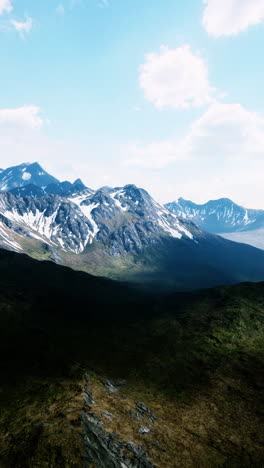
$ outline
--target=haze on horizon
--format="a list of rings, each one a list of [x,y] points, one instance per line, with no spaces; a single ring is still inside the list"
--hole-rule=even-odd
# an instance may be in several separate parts
[[[4,168],[27,161],[37,161],[47,170],[61,180],[81,177],[87,185],[96,188],[104,185],[117,186],[133,183],[146,189],[161,202],[168,202],[181,196],[199,203],[222,197],[227,197],[248,208],[263,208],[264,132],[264,111],[262,95],[264,72],[261,53],[264,31],[264,4],[263,0],[217,0],[157,0],[153,5],[147,0],[50,0],[41,3],[30,0],[0,0],[0,35],[2,58],[0,83],[2,92],[0,111],[0,167]]]

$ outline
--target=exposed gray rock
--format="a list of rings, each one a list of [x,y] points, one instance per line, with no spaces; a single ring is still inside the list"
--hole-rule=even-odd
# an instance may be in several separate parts
[[[149,426],[144,426],[146,425],[142,426],[141,426],[139,430],[139,433],[143,434],[147,434],[150,433],[151,429]]]
[[[91,463],[94,463],[97,468],[155,468],[153,464],[148,459],[146,454],[142,448],[130,441],[124,443],[119,441],[117,437],[105,431],[98,423],[93,421],[89,414],[83,412],[81,418],[84,429],[85,461],[85,467],[89,467]]]
[[[89,388],[88,385],[85,385],[84,394],[84,402],[87,407],[88,408],[90,409],[92,405],[93,403],[94,405],[94,401],[92,393]]]
[[[157,418],[149,408],[147,408],[145,404],[137,401],[136,404],[136,410],[133,411],[133,415],[139,419],[141,419],[145,417],[147,417],[149,418],[151,422],[155,422],[157,419]]]
[[[113,420],[114,417],[115,419],[115,415],[111,414],[113,413],[107,412],[103,412],[101,415],[102,417],[107,419],[109,420]]]
[[[85,404],[85,408],[81,414],[81,422],[83,426],[83,433],[85,452],[84,467],[89,468],[91,465],[97,468],[156,468],[149,460],[149,455],[144,448],[140,447],[132,441],[120,441],[117,435],[107,432],[103,427],[103,422],[95,415],[90,411],[94,402],[92,393],[87,384],[85,384],[84,394]],[[108,389],[113,387],[117,392],[117,389],[112,382],[104,379],[103,383]],[[104,412],[101,416],[108,419],[112,419],[116,416],[109,412]]]
[[[103,382],[104,386],[110,393],[114,393],[118,392],[118,390],[117,386],[113,384],[110,380],[106,379]]]
[[[74,192],[75,188],[82,189],[81,181],[71,184],[67,182],[51,184],[50,193],[47,187],[43,188],[27,185],[16,189],[12,192],[0,193],[0,214],[3,218],[0,222],[4,222],[13,231],[24,237],[31,237],[49,245],[54,249],[80,254],[88,247],[95,242],[100,243],[102,248],[111,256],[124,256],[134,254],[140,254],[146,247],[159,245],[165,237],[188,238],[192,240],[198,234],[198,229],[191,223],[179,220],[177,216],[159,204],[144,190],[131,185],[119,188],[99,190],[95,192],[87,188]],[[56,262],[60,257],[53,254],[53,258]]]
[[[84,378],[85,382],[88,383],[89,383],[90,379],[90,377],[88,373],[86,372],[85,371]]]

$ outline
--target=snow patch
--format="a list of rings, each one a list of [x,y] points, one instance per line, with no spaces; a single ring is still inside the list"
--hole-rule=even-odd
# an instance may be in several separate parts
[[[128,206],[125,207],[121,205],[120,199],[116,198],[117,194],[120,198],[120,196],[124,195],[124,191],[122,189],[120,192],[120,190],[110,194],[110,195],[113,200],[118,208],[122,211],[125,212],[128,210]]]
[[[27,181],[31,179],[31,174],[27,172],[24,172],[22,176],[22,179],[25,181]]]

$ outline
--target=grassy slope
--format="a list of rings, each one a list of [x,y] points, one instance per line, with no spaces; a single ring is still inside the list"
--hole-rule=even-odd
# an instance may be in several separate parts
[[[5,357],[1,371],[1,424],[0,459],[3,467],[68,466],[81,466],[83,451],[78,415],[82,406],[82,376],[85,368],[93,368],[95,374],[127,379],[126,394],[130,405],[136,400],[141,400],[151,407],[159,419],[152,436],[165,451],[154,451],[157,467],[190,466],[261,466],[264,462],[263,392],[264,336],[264,284],[246,284],[195,293],[166,296],[155,295],[150,297],[126,286],[99,279],[45,262],[39,263],[23,256],[0,251],[0,269],[1,355]],[[123,437],[132,430],[131,423],[115,400],[110,401],[98,390],[99,411],[106,407],[118,415],[119,424],[108,428]]]

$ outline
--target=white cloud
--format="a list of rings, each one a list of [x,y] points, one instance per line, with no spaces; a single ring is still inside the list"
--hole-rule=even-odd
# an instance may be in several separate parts
[[[123,152],[130,156],[123,162],[125,166],[131,166],[146,168],[152,168],[159,169],[167,166],[173,162],[178,161],[185,160],[190,157],[186,147],[185,149],[185,140],[180,141],[175,139],[159,141],[150,143],[146,145],[132,144],[128,145],[123,148]]]
[[[176,161],[200,159],[202,165],[207,160],[213,160],[216,164],[228,160],[249,160],[263,158],[264,154],[264,116],[247,110],[239,104],[233,104],[213,103],[200,118],[193,123],[187,135],[180,139],[173,138],[169,140],[155,142],[145,145],[129,145],[126,149],[129,155],[125,164],[130,166],[163,168]]]
[[[208,104],[212,99],[212,89],[209,84],[207,65],[203,59],[198,55],[193,54],[189,45],[184,45],[175,49],[170,49],[166,46],[162,46],[159,53],[150,53],[146,55],[146,62],[139,68],[140,76],[140,86],[143,90],[146,99],[154,103],[155,106],[160,109],[165,108],[181,108],[198,107]]]
[[[13,8],[12,5],[11,0],[0,0],[0,15],[1,15],[6,12],[6,13],[10,13],[11,12]]]
[[[264,117],[257,113],[249,111],[239,104],[232,104],[214,103],[192,126],[191,131],[188,137],[189,149],[193,155],[198,154],[214,158],[218,157],[223,159],[227,158],[238,159],[249,159],[263,157],[264,153]]]
[[[230,36],[235,35],[243,31],[247,30],[250,26],[255,25],[264,21],[264,0],[202,0],[206,5],[203,16],[203,25],[209,34],[216,37],[225,36]]]
[[[30,33],[32,29],[33,25],[33,19],[30,17],[26,17],[28,18],[24,21],[21,21],[11,20],[11,23],[15,29],[19,32],[22,37],[24,37],[24,35]]]
[[[40,129],[45,122],[45,120],[39,116],[40,110],[37,106],[29,105],[30,106],[25,106],[17,108],[11,109],[0,109],[0,126],[6,125],[7,126],[25,127],[34,130]]]
[[[60,16],[63,16],[65,13],[65,8],[63,4],[59,4],[56,9],[56,13]]]

